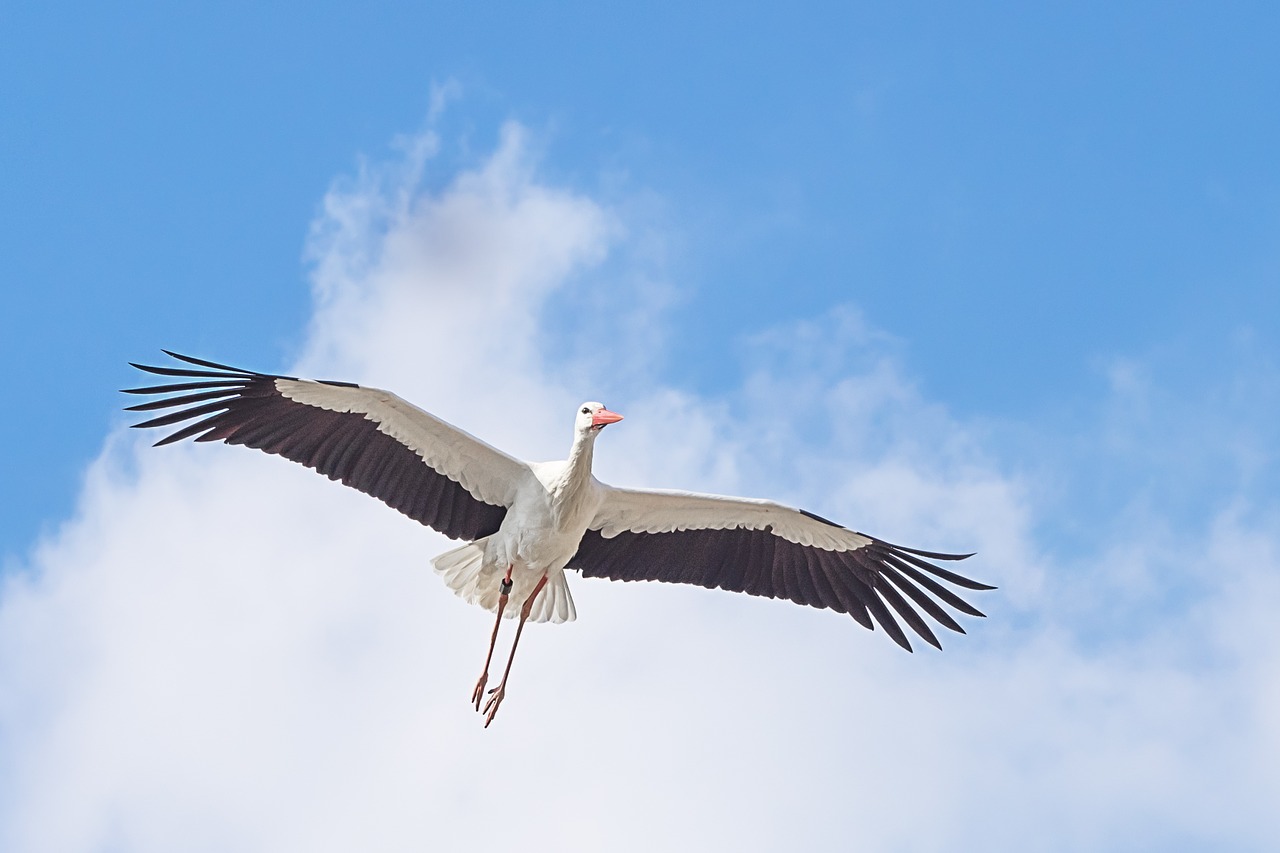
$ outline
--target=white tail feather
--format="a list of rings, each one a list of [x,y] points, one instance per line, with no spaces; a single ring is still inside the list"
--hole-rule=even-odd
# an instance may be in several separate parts
[[[439,555],[432,560],[433,567],[452,591],[469,603],[478,605],[492,612],[497,611],[501,582],[505,573],[493,567],[485,567],[484,560],[485,538],[456,548]],[[529,621],[561,623],[576,619],[576,611],[563,570],[556,571],[549,577],[546,585],[536,599],[530,612]],[[513,577],[513,586],[503,618],[518,617],[521,606],[536,586],[537,577],[518,571]]]

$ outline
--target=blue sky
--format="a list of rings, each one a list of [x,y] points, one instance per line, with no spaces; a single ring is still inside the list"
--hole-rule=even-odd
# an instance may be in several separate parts
[[[194,585],[202,575],[121,539],[149,506],[233,507],[232,471],[278,487],[323,519],[348,511],[402,545],[377,576],[393,586],[407,561],[423,576],[423,598],[383,618],[409,635],[425,607],[446,607],[424,565],[433,545],[329,495],[328,486],[222,453],[148,455],[122,437],[119,389],[135,381],[125,363],[171,348],[262,370],[309,367],[387,386],[519,453],[555,455],[559,399],[603,398],[629,417],[602,475],[635,483],[773,494],[889,538],[981,552],[980,574],[1002,584],[987,621],[935,658],[898,660],[877,648],[851,660],[895,686],[880,708],[834,693],[830,702],[895,726],[892,700],[951,698],[995,746],[981,793],[1051,792],[1097,818],[1062,843],[1259,850],[1247,828],[1175,820],[1141,797],[1114,815],[1082,779],[1144,780],[1159,767],[1169,798],[1204,795],[1190,779],[1221,773],[1261,796],[1276,785],[1262,757],[1280,746],[1264,684],[1280,672],[1263,605],[1280,602],[1279,438],[1280,398],[1280,13],[1265,4],[1044,4],[778,7],[424,4],[122,5],[48,4],[0,11],[0,250],[9,284],[0,293],[0,355],[6,359],[0,550],[10,584],[0,600],[0,636],[33,642],[61,623],[100,626],[84,638],[125,650],[133,622],[162,631],[166,566]],[[120,699],[74,686],[79,658],[68,652],[54,686],[38,681],[11,651],[0,666],[10,682],[3,809],[66,806],[31,774],[47,754],[13,745],[42,707],[107,721]],[[674,607],[736,634],[741,647],[813,655],[814,643],[884,644],[843,624],[699,599]],[[790,671],[733,660],[734,642],[696,634],[668,639],[667,671],[606,682],[619,698],[652,687],[650,714],[674,714],[680,687],[697,683],[678,642],[696,643],[739,680],[719,688],[749,708]],[[910,841],[911,819],[886,815],[872,837],[886,849],[960,849],[989,829],[944,808],[965,793],[927,785],[921,800],[940,809],[936,831]],[[629,636],[576,635],[570,625],[540,664],[557,691],[528,696],[529,724],[568,702],[590,708],[563,669],[603,667],[574,646],[597,641],[624,658]],[[502,250],[515,267],[492,281],[475,258],[458,274],[501,308],[456,293],[432,236],[453,228]],[[142,805],[84,825],[66,849],[143,848],[167,832]],[[293,626],[301,637],[368,628],[328,599],[353,581],[334,560]],[[1071,756],[1084,732],[1052,710],[1075,704],[1107,715],[1116,749]],[[278,825],[231,801],[228,839],[268,850]],[[253,619],[238,611],[203,611],[191,589],[172,591],[191,623],[216,633]],[[225,659],[191,653],[211,669],[173,707],[190,712],[206,681],[238,694]],[[465,682],[447,669],[419,688],[437,726],[465,725],[429,703]],[[106,769],[82,813],[105,801],[147,798]],[[1002,738],[977,696],[1027,703]],[[760,769],[779,775],[830,771],[767,748]],[[49,755],[99,739],[49,724]],[[484,632],[461,615],[434,639],[453,645]],[[376,764],[365,770],[433,791],[439,780]],[[483,417],[483,406],[517,406],[527,431]],[[802,709],[768,698],[768,725],[792,725]],[[326,697],[349,673],[330,661],[313,682]],[[299,536],[265,527],[256,534],[265,553]],[[599,607],[641,632],[624,596]],[[912,713],[943,752],[947,723]],[[642,755],[619,756],[640,780],[659,773]],[[172,530],[196,531],[199,512],[173,510]],[[1058,733],[1052,744],[1024,738],[1034,718]],[[278,779],[318,758],[280,754]],[[1017,821],[992,843],[1026,850]],[[1202,741],[1230,717],[1238,742]],[[368,616],[381,600],[369,590],[350,593]],[[274,717],[244,723],[270,744]],[[305,691],[274,698],[277,709],[316,698]],[[959,757],[927,764],[931,777],[962,766]],[[628,589],[650,611],[673,600]],[[710,770],[690,769],[690,780],[726,784]],[[428,247],[401,257],[396,235]],[[174,648],[208,649],[178,630]],[[67,603],[103,591],[91,612]],[[1146,700],[1123,698],[1122,684],[1141,685]],[[709,735],[721,762],[734,749]],[[1061,684],[1034,674],[1058,666]]]
[[[301,248],[321,192],[360,157],[381,157],[393,137],[422,127],[432,84],[457,79],[466,96],[445,118],[448,153],[459,166],[491,146],[501,120],[515,117],[538,130],[548,176],[604,194],[654,193],[671,230],[685,334],[672,337],[673,380],[713,390],[737,369],[731,343],[744,331],[848,302],[903,339],[909,366],[931,394],[963,414],[1055,419],[1101,391],[1098,365],[1117,356],[1155,357],[1169,378],[1197,382],[1235,366],[1232,342],[1247,327],[1257,350],[1243,357],[1275,359],[1278,192],[1280,74],[1271,47],[1276,21],[1264,5],[1168,9],[1166,4],[1045,8],[927,5],[901,10],[813,5],[787,11],[579,6],[384,4],[374,11],[319,4],[219,6],[49,4],[8,8],[1,32],[4,182],[0,232],[11,283],[3,295],[4,349],[12,394],[41,401],[42,429],[8,419],[6,481],[22,483],[23,500],[3,520],[4,553],[20,552],[41,526],[69,511],[80,473],[113,416],[124,362],[161,345],[239,354],[255,363],[275,364],[295,345],[308,308]]]

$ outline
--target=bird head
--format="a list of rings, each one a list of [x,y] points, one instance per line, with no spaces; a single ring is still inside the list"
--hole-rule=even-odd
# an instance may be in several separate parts
[[[581,405],[576,416],[575,426],[577,431],[581,433],[592,434],[596,433],[603,429],[606,425],[623,420],[623,416],[609,410],[600,402],[586,402]]]

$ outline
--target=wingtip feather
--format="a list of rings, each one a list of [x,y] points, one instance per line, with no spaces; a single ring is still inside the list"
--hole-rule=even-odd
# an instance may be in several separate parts
[[[191,364],[217,370],[225,370],[243,374],[247,376],[259,375],[251,371],[220,363],[185,355],[165,349],[160,350],[172,358]]]

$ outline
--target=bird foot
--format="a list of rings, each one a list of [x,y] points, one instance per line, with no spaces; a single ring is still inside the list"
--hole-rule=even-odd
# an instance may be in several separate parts
[[[481,702],[484,696],[484,689],[487,683],[488,673],[486,670],[480,677],[474,689],[471,701],[474,705],[477,712],[481,710]]]
[[[505,695],[505,685],[500,684],[498,687],[490,691],[490,695],[488,700],[484,707],[484,713],[486,713],[485,729],[492,722]]]

